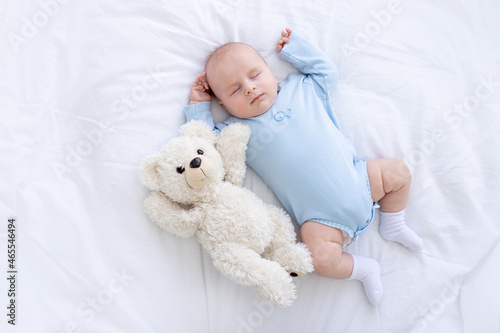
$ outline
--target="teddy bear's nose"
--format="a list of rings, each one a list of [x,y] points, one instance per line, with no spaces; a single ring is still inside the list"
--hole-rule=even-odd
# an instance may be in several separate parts
[[[190,167],[193,168],[199,168],[201,166],[201,162],[202,162],[200,158],[196,157],[198,158],[193,159],[190,163]]]

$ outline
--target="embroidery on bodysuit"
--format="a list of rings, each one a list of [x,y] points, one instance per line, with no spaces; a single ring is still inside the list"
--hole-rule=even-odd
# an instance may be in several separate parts
[[[276,122],[280,122],[287,118],[291,118],[291,109],[288,109],[287,112],[283,111],[279,111],[274,115],[274,119]]]

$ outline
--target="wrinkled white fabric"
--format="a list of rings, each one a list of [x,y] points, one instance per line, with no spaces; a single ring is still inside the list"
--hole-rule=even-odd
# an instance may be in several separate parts
[[[459,332],[474,325],[477,314],[467,301],[482,302],[481,297],[464,296],[468,287],[487,282],[494,296],[500,287],[480,274],[488,274],[490,254],[499,238],[500,156],[500,45],[498,41],[500,1],[353,1],[349,0],[289,1],[80,1],[58,0],[22,1],[2,0],[0,6],[0,266],[1,332],[204,332]],[[238,40],[253,45],[265,58],[280,82],[295,70],[277,56],[276,44],[284,26],[300,33],[331,57],[339,69],[339,82],[332,96],[332,105],[343,133],[350,139],[362,160],[389,157],[404,159],[412,170],[412,185],[406,213],[407,224],[425,241],[424,251],[415,254],[396,243],[384,241],[378,231],[379,217],[361,238],[344,250],[376,259],[380,264],[384,296],[376,309],[367,302],[361,284],[322,278],[314,274],[297,278],[298,298],[290,309],[280,310],[261,302],[252,289],[240,286],[221,276],[195,239],[178,239],[156,228],[143,213],[142,203],[148,192],[138,181],[140,161],[178,134],[194,76],[202,72],[206,57],[218,44]],[[17,327],[7,324],[7,221],[16,216],[18,246]],[[245,184],[268,202],[279,203],[262,181],[249,171]],[[214,100],[213,107],[217,123],[228,117]],[[498,322],[498,313],[482,312],[481,322]]]

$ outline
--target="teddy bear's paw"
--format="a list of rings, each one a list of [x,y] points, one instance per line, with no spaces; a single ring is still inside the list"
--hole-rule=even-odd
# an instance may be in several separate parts
[[[144,200],[144,209],[145,211],[152,221],[157,222],[161,219],[162,215],[161,203],[162,205],[161,199],[158,195],[158,192],[154,192]]]
[[[145,199],[144,206],[145,211],[151,219],[156,223],[162,221],[166,214],[175,211],[179,210],[178,205],[174,203],[166,197],[163,193],[155,191],[156,192],[152,192],[150,196]]]
[[[260,297],[281,308],[289,307],[293,302],[296,297],[295,285],[292,283],[291,279],[285,271],[283,271],[283,274],[280,274],[274,278],[265,282],[261,285],[255,288]]]
[[[230,139],[227,141],[236,142],[240,142],[246,145],[249,139],[251,133],[250,129],[247,125],[240,123],[233,123],[228,126],[221,131],[221,135],[223,138]]]
[[[283,246],[278,247],[269,252],[269,259],[277,262],[293,277],[301,276],[313,271],[313,261],[311,255],[309,251],[305,245],[301,243],[295,244],[287,244]]]
[[[161,192],[152,192],[150,196],[144,200],[144,209],[149,218],[160,228],[177,236],[182,237],[191,237],[196,232],[198,225],[198,220],[188,213],[178,204],[174,202]]]
[[[287,270],[287,271],[290,275],[292,277],[297,277],[305,275],[307,273],[305,273],[298,271],[297,272],[294,270]]]
[[[311,254],[308,249],[306,245],[302,243],[298,243],[293,245],[293,250],[291,250],[291,256],[295,257],[295,259],[287,270],[291,273],[291,277],[294,272],[298,276],[304,275],[310,273],[314,271],[313,260]]]

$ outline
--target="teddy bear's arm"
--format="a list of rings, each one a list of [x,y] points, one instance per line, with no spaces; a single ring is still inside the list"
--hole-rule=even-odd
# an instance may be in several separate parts
[[[246,171],[246,166],[245,162],[247,145],[250,137],[250,130],[248,126],[240,123],[233,123],[223,129],[219,135],[216,147],[221,155],[223,161],[225,172],[225,180],[237,186],[242,186]]]
[[[189,237],[193,236],[199,226],[200,218],[191,210],[184,209],[178,204],[174,202],[161,192],[154,191],[145,201],[144,206],[145,210],[150,219],[161,228],[171,233],[181,237]]]

